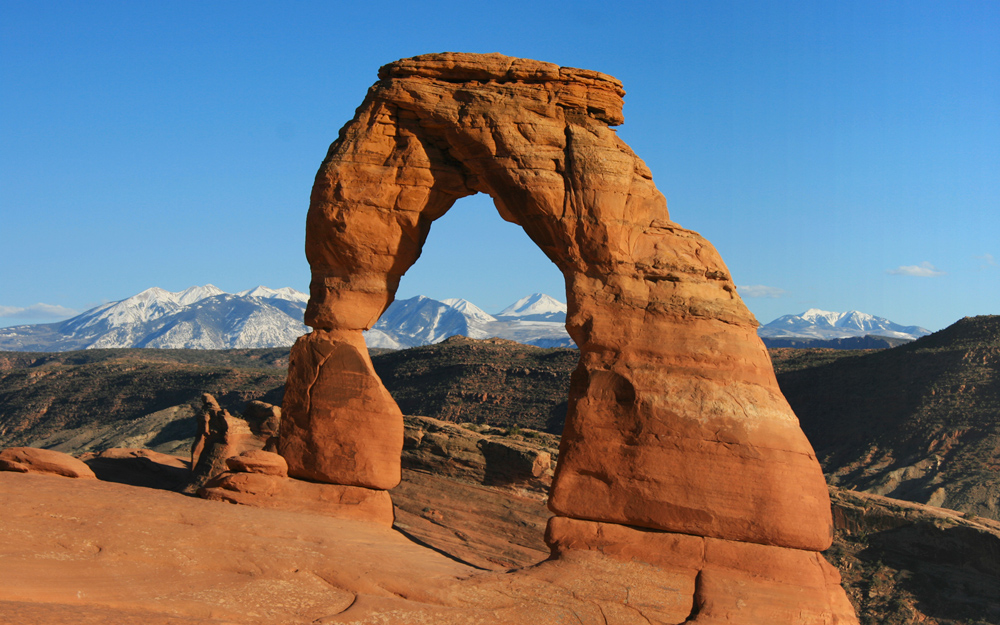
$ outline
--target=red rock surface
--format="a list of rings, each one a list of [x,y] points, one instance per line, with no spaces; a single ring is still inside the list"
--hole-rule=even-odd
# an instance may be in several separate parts
[[[282,456],[276,453],[259,450],[248,450],[238,455],[226,459],[226,463],[230,471],[240,473],[258,473],[283,477],[287,477],[287,463]]]
[[[91,480],[63,480],[52,476],[0,473],[0,557],[4,581],[0,586],[0,623],[59,625],[85,623],[203,624],[342,623],[393,625],[432,623],[444,625],[569,623],[602,624],[713,622],[695,611],[703,602],[696,589],[714,589],[731,581],[747,597],[742,576],[698,584],[688,566],[654,566],[642,561],[608,557],[590,549],[571,549],[560,558],[509,573],[477,570],[414,543],[386,527],[306,513],[223,504],[167,492]],[[760,611],[760,617],[741,613],[738,622],[773,624],[777,622],[844,623],[831,613],[820,619],[765,620],[774,611]],[[751,570],[770,574],[767,563],[756,563]],[[724,586],[714,597],[721,601],[732,589]],[[767,578],[751,582],[767,589]],[[706,616],[725,613],[720,610],[703,612]]]
[[[287,459],[290,475],[304,479],[371,488],[388,489],[398,484],[400,477],[400,457],[403,441],[402,414],[375,373],[361,332],[316,330],[298,340],[292,349],[281,422],[279,451]]]
[[[51,450],[26,447],[15,447],[0,451],[0,471],[8,471],[22,473],[48,474],[74,478],[83,478],[96,479],[94,472],[82,461],[67,454]]]
[[[645,531],[620,525],[553,517],[549,522],[546,539],[555,554],[560,555],[575,550],[592,550],[624,560],[646,562],[662,569],[682,572],[683,587],[692,589],[694,597],[693,611],[697,616],[695,623],[761,622],[766,623],[854,623],[854,609],[841,589],[839,572],[816,552],[657,531]]]
[[[275,475],[256,473],[225,472],[211,479],[198,492],[199,496],[206,499],[246,505],[250,506],[319,514],[333,518],[367,521],[388,527],[393,524],[393,504],[387,491],[350,486],[308,482]]]

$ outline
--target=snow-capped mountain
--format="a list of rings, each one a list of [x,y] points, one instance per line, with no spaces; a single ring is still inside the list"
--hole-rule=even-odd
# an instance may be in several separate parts
[[[155,287],[123,300],[102,305],[63,322],[0,328],[0,350],[29,351],[61,351],[97,348],[174,348],[217,349],[289,346],[309,330],[302,322],[309,295],[290,288],[272,289],[262,286],[232,294],[206,284],[174,293]],[[574,345],[564,328],[565,305],[545,295],[536,294],[520,300],[504,310],[506,317],[492,316],[465,299],[435,300],[422,296],[394,302],[365,337],[368,346],[398,349],[435,343],[457,334],[475,338],[499,337],[545,347]]]
[[[288,288],[275,290],[261,287],[231,295],[212,285],[192,287],[180,292],[171,292],[155,287],[123,300],[102,305],[63,322],[5,328],[0,329],[0,349],[15,350],[60,351],[80,349],[137,347],[215,349],[287,346],[309,330],[301,322],[308,295]]]
[[[364,334],[367,346],[395,349],[438,343],[451,336],[460,335],[478,339],[498,337],[543,347],[572,346],[573,343],[565,329],[565,305],[545,295],[537,294],[520,300],[505,311],[527,308],[531,303],[524,304],[531,298],[540,298],[552,313],[562,308],[562,319],[544,318],[545,312],[529,312],[522,315],[492,316],[465,299],[447,299],[439,301],[422,296],[393,302],[373,328]]]
[[[306,304],[309,298],[309,294],[295,290],[290,287],[286,287],[278,289],[272,289],[263,286],[259,286],[254,288],[236,293],[236,295],[244,297],[254,297],[266,299],[275,299],[286,300]],[[220,294],[221,290],[216,289]],[[216,288],[209,285],[212,289]]]
[[[467,300],[455,298],[447,298],[440,302],[457,310],[467,317],[480,321],[487,322],[497,321],[495,317],[487,313]]]
[[[545,294],[535,293],[519,300],[498,313],[496,317],[503,320],[519,319],[525,321],[559,321],[564,323],[566,319],[567,305]]]
[[[811,338],[824,340],[872,335],[914,340],[931,332],[919,326],[902,326],[886,319],[857,311],[839,312],[832,312],[815,309],[810,309],[798,315],[786,315],[758,328],[758,335],[767,338]]]

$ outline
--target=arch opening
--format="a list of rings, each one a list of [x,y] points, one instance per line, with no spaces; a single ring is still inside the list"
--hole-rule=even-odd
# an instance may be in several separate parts
[[[489,197],[481,194],[458,200],[448,212],[433,222],[418,259],[401,278],[395,301],[365,335],[369,347],[404,348],[439,343],[456,334],[476,340],[500,339],[476,346],[457,343],[421,350],[454,363],[441,375],[413,366],[401,355],[381,355],[373,361],[377,372],[404,415],[422,415],[456,423],[464,422],[508,429],[521,427],[559,435],[565,420],[570,371],[578,362],[578,350],[551,353],[538,351],[538,347],[575,347],[565,330],[565,313],[523,318],[497,314],[534,292],[565,298],[565,279],[517,225],[501,221]]]

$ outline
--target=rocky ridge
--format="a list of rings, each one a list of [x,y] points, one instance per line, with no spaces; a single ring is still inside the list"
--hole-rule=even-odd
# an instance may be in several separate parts
[[[1000,422],[996,417],[1000,409],[1000,316],[964,318],[943,330],[898,348],[861,353],[834,352],[820,355],[822,361],[782,373],[783,365],[776,359],[781,387],[814,445],[831,483],[880,495],[948,508],[1000,520]],[[811,350],[797,354],[799,360],[812,356]]]

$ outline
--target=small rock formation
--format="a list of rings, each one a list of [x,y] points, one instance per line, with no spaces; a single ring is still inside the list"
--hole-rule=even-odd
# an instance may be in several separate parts
[[[189,493],[194,493],[211,478],[227,470],[226,459],[252,449],[262,449],[265,443],[260,436],[255,434],[247,420],[231,415],[228,410],[222,409],[211,394],[204,393],[202,397],[203,407],[198,416],[198,428],[192,450],[192,476],[190,484],[183,491]]]
[[[362,337],[393,300],[400,278],[418,258],[432,224],[460,198],[480,192],[490,195],[503,219],[518,224],[565,275],[568,301],[567,330],[580,349],[580,363],[571,380],[567,418],[549,505],[556,514],[546,534],[553,553],[563,558],[596,550],[684,571],[690,582],[677,592],[701,610],[691,623],[730,618],[746,623],[794,622],[777,616],[795,614],[807,622],[856,623],[835,574],[817,553],[830,545],[832,532],[829,497],[818,462],[779,389],[755,319],[740,300],[725,264],[707,240],[673,222],[646,166],[610,128],[622,123],[622,83],[604,74],[504,56],[448,53],[416,57],[385,65],[354,118],[341,131],[316,175],[307,221],[306,252],[313,273],[305,322],[315,330],[298,341],[291,352],[279,446],[293,477],[385,490],[399,482],[403,417],[374,372]]]
[[[371,521],[387,526],[392,526],[394,517],[391,499],[387,491],[348,486],[307,482],[288,478],[286,460],[276,453],[259,450],[251,450],[225,460],[229,470],[213,477],[197,493],[202,498],[259,507],[286,510],[331,516],[343,519]]]
[[[15,447],[0,451],[0,471],[9,471],[23,473],[46,474],[75,478],[97,479],[95,473],[82,461],[67,454],[51,450],[27,447]]]
[[[238,456],[227,458],[226,463],[230,471],[238,473],[256,473],[281,477],[287,477],[287,462],[277,453],[260,450],[250,450],[242,453]]]

